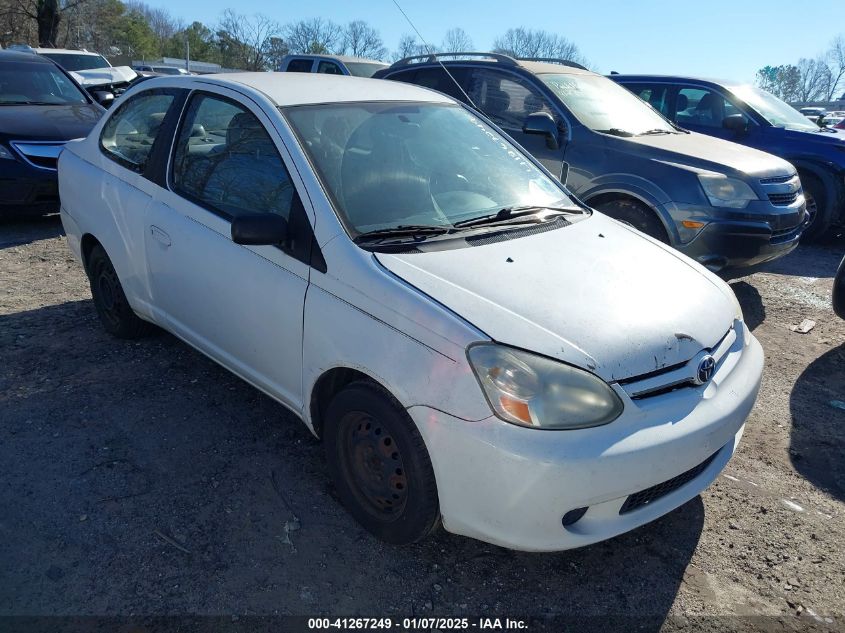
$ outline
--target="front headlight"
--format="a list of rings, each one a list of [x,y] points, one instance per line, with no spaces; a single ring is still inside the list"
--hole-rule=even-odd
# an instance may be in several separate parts
[[[11,153],[12,152],[0,143],[0,159],[4,159],[15,160],[15,156]]]
[[[705,174],[698,174],[698,178],[711,204],[715,206],[734,208],[745,208],[749,201],[758,199],[758,197],[749,185],[742,180],[731,178],[721,174],[709,173]]]
[[[551,359],[520,350],[496,344],[478,344],[470,347],[467,352],[470,363],[495,414],[502,420],[523,426],[545,429],[576,429],[602,425],[611,422],[622,413],[623,403],[607,383],[591,373]]]

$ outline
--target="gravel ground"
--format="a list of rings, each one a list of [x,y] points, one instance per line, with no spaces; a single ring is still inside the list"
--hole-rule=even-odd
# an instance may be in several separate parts
[[[830,404],[845,399],[845,325],[830,310],[831,279],[845,246],[841,235],[822,246],[803,246],[770,269],[732,282],[749,324],[767,352],[764,384],[740,448],[721,477],[699,497],[656,522],[602,544],[552,555],[517,553],[442,532],[416,546],[396,549],[372,539],[340,507],[328,482],[320,444],[285,409],[163,331],[137,343],[110,339],[98,325],[84,274],[68,252],[57,219],[0,224],[0,615],[211,615],[227,622],[256,616],[321,614],[375,616],[533,616],[531,631],[561,615],[589,622],[589,616],[618,616],[626,630],[800,629],[845,630],[845,411]],[[789,329],[806,317],[818,323],[807,335]]]

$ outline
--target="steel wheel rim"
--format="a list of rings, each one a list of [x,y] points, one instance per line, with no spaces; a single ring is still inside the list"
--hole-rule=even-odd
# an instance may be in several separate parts
[[[96,279],[98,293],[97,302],[104,316],[114,325],[118,325],[120,321],[119,314],[123,306],[121,298],[120,286],[115,271],[104,265],[100,265]]]
[[[815,221],[817,213],[817,203],[813,195],[809,191],[804,191],[806,207],[806,212],[809,217],[809,222],[807,228],[811,227]]]
[[[369,514],[383,521],[394,520],[403,513],[407,502],[408,488],[407,475],[401,453],[393,437],[384,425],[365,412],[350,412],[343,417],[340,423],[340,442],[342,450],[341,461],[346,479],[359,503]]]

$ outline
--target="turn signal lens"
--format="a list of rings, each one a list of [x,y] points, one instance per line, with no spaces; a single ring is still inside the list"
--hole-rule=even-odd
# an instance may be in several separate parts
[[[692,229],[699,229],[705,226],[705,223],[703,222],[689,220],[685,220],[681,223],[685,228]]]

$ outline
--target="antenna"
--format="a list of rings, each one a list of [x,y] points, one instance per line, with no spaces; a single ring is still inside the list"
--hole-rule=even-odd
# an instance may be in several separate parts
[[[432,47],[427,42],[420,32],[402,8],[397,0],[392,0],[393,3],[402,14],[411,27],[420,39],[430,55],[434,58],[448,76],[457,87],[474,109],[479,110],[476,105],[460,84],[454,77],[435,53]]]

